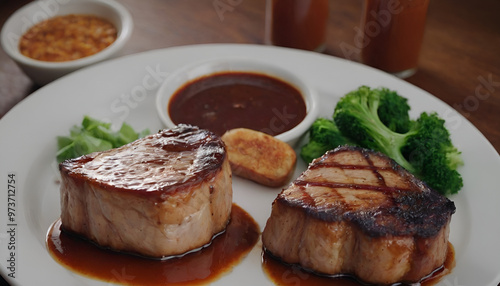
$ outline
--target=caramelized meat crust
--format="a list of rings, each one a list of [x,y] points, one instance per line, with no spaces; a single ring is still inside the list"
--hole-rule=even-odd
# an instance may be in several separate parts
[[[204,246],[210,242],[213,236],[224,230],[229,220],[232,206],[232,186],[231,171],[224,144],[220,138],[212,133],[190,125],[180,125],[170,130],[164,130],[115,149],[99,152],[62,162],[60,168],[62,183],[60,188],[61,198],[61,220],[63,229],[84,237],[103,247],[150,257],[159,258],[186,253]]]
[[[161,196],[169,193],[188,188],[201,182],[219,171],[226,158],[226,152],[224,143],[218,136],[208,131],[189,125],[179,125],[173,129],[166,129],[121,147],[104,152],[98,152],[62,162],[60,168],[60,172],[77,180],[82,180],[100,187],[110,190],[140,193]]]
[[[443,264],[446,258],[448,246],[449,224],[456,207],[453,202],[429,188],[421,181],[383,154],[361,148],[343,146],[329,152],[312,162],[306,171],[289,186],[279,194],[273,203],[271,215],[267,222],[262,238],[265,250],[287,263],[298,264],[307,269],[328,275],[351,274],[368,283],[389,284],[400,282],[417,282]]]

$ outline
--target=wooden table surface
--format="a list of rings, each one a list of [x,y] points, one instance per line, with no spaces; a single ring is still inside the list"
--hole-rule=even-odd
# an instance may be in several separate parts
[[[407,81],[429,92],[444,101],[457,110],[475,125],[487,138],[498,152],[500,148],[500,19],[498,12],[500,8],[500,0],[432,0],[429,9],[426,30],[418,72]],[[205,43],[243,43],[264,44],[264,24],[265,0],[146,0],[142,1],[130,0],[120,0],[132,14],[135,25],[134,32],[130,41],[123,50],[123,55],[167,47]],[[342,51],[342,43],[354,45],[355,29],[360,26],[361,11],[363,0],[330,0],[330,16],[326,54],[357,60]],[[0,49],[0,118],[37,88],[7,56],[4,51]],[[23,0],[0,0],[0,26],[4,23],[9,15],[29,1]],[[216,4],[225,5],[227,9],[223,11],[215,9]]]
[[[430,5],[418,72],[406,80],[438,97],[460,112],[484,134],[498,152],[500,148],[500,19],[497,14],[500,9],[500,0],[434,0]],[[131,39],[122,52],[125,55],[150,50],[175,46],[205,43],[243,43],[264,44],[265,0],[148,0],[142,1],[120,0],[131,12],[135,24],[135,28]],[[363,0],[330,0],[330,15],[326,54],[357,60],[355,56],[343,52],[342,45],[354,46],[355,30],[359,27]],[[37,88],[7,56],[4,51],[0,49],[0,118],[11,108],[25,98]],[[0,0],[0,25],[2,25],[9,15],[28,1],[24,0]],[[217,11],[216,6],[225,4],[226,9]]]

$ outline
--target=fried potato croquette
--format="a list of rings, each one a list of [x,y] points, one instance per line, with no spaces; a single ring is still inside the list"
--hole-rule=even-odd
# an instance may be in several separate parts
[[[230,163],[233,174],[256,182],[266,186],[275,187],[282,186],[289,182],[294,171],[296,163],[296,153],[290,145],[265,133],[244,128],[237,128],[226,132],[222,137],[222,139],[226,145]]]

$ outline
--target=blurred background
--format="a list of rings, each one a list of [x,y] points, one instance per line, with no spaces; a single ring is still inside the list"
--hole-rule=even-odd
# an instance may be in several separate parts
[[[500,18],[497,13],[500,9],[500,1],[496,0],[439,0],[430,2],[423,44],[417,73],[406,80],[437,96],[456,109],[465,116],[484,133],[498,151],[500,147],[500,83]],[[131,12],[135,25],[132,37],[123,50],[122,55],[175,46],[208,43],[241,43],[264,44],[266,0],[261,0],[122,0],[120,1]],[[325,54],[359,61],[359,54],[353,52],[356,30],[361,24],[363,0],[330,0],[329,22]],[[19,69],[7,56],[4,51],[0,49],[0,118],[13,106],[38,88]],[[0,0],[0,25],[17,9],[31,1],[21,0]],[[486,93],[486,99],[478,99],[478,93]]]

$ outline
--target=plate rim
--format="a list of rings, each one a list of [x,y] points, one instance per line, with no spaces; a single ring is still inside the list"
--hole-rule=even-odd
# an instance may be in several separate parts
[[[315,62],[325,59],[332,63],[340,63],[356,70],[362,70],[371,74],[375,73],[378,77],[387,78],[391,77],[391,81],[399,82],[399,86],[406,86],[430,97],[451,109],[453,114],[461,119],[469,130],[471,127],[477,140],[480,141],[487,153],[494,152],[495,156],[495,167],[500,166],[500,159],[497,152],[483,134],[465,118],[455,111],[448,105],[424,90],[409,83],[396,79],[377,70],[362,65],[357,63],[327,55],[318,54],[290,49],[250,44],[202,44],[200,45],[194,45],[174,47],[143,52],[136,54],[126,56],[108,61],[86,68],[64,77],[45,86],[36,91],[12,108],[0,121],[0,132],[5,131],[11,131],[13,125],[24,110],[41,100],[48,91],[60,89],[65,83],[71,83],[92,72],[115,65],[126,65],[133,62],[151,58],[157,55],[175,53],[182,49],[186,53],[197,50],[209,55],[215,50],[226,49],[238,50],[238,52],[258,51],[255,53],[265,53],[269,54],[280,53],[311,59],[315,59]],[[6,275],[3,266],[1,270],[2,275]],[[499,280],[500,275],[497,274],[493,279]],[[4,165],[1,169],[5,171]],[[22,121],[27,121],[22,117]],[[0,142],[0,146],[5,145]],[[496,284],[490,284],[496,286]]]

